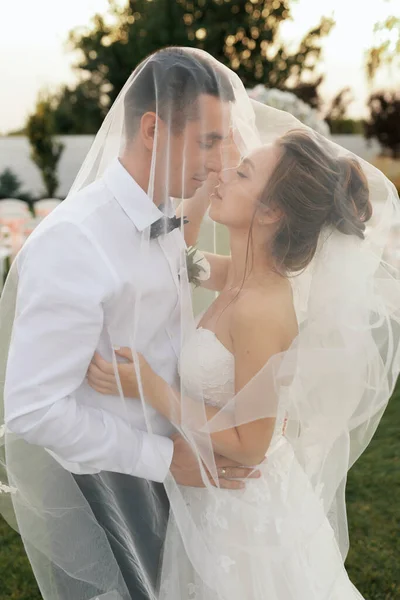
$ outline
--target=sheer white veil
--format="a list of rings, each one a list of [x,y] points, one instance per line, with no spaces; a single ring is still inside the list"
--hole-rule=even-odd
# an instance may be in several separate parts
[[[263,418],[273,419],[277,430],[285,419],[285,480],[287,486],[296,485],[299,471],[319,508],[312,528],[329,525],[335,536],[336,548],[344,561],[349,545],[344,495],[347,473],[371,440],[391,395],[399,373],[400,289],[394,230],[399,220],[399,197],[393,185],[377,169],[299,123],[293,116],[250,100],[237,76],[204,52],[191,49],[174,49],[148,57],[132,74],[108,114],[71,189],[67,202],[78,202],[80,191],[102,178],[110,163],[130,149],[132,122],[140,117],[147,86],[152,86],[156,99],[153,110],[160,121],[160,131],[156,131],[147,194],[153,200],[162,180],[168,205],[170,195],[176,196],[177,203],[189,193],[185,176],[191,156],[183,151],[179,187],[171,188],[174,162],[176,117],[184,113],[174,108],[206,80],[218,91],[214,94],[229,111],[221,111],[221,129],[228,127],[242,157],[265,143],[276,143],[291,132],[302,131],[331,161],[354,160],[367,180],[372,215],[361,238],[332,223],[321,228],[315,255],[305,269],[290,276],[293,288],[299,332],[288,351],[271,358],[261,371],[211,419],[207,420],[205,383],[199,379],[195,393],[184,366],[184,348],[197,330],[192,306],[201,290],[193,291],[187,277],[185,251],[181,252],[179,270],[181,324],[179,345],[182,350],[179,388],[180,420],[173,425],[190,443],[202,467],[208,502],[220,502],[212,434]],[[78,600],[128,600],[130,596],[105,535],[71,474],[57,458],[57,448],[46,449],[30,444],[7,429],[7,396],[0,409],[1,437],[0,479],[5,493],[0,494],[0,507],[7,521],[20,532],[43,597],[47,600],[58,598]],[[221,549],[208,541],[207,530],[170,474],[165,482],[171,510],[186,551],[200,580],[222,600],[229,600],[233,587],[239,585],[240,570],[229,578],[219,559]],[[6,382],[8,353],[14,318],[18,318],[18,257],[7,281],[1,301],[1,380]],[[308,517],[299,497],[299,506],[281,512],[279,540],[263,538],[263,553],[270,553],[271,561],[283,564],[294,548],[300,532],[293,526],[293,514],[304,515],[304,528]],[[152,586],[134,539],[126,532],[126,549],[150,599],[160,598],[159,591]],[[250,535],[246,523],[242,526],[247,533],[232,546],[233,559],[245,564],[256,555],[261,542]],[[188,88],[177,90],[179,83],[172,71],[168,72],[162,58],[174,50],[178,67],[193,71]],[[135,352],[138,323],[146,302],[139,288],[132,311],[131,348]],[[151,250],[150,228],[143,229],[138,261],[146,261]],[[103,499],[112,514],[119,514],[120,508],[104,478]],[[50,217],[28,240],[25,252],[45,235],[52,222]],[[247,518],[255,523],[262,521],[262,508],[251,508]],[[154,531],[158,531],[157,504],[149,489],[148,501],[154,511]],[[247,513],[239,496],[230,496],[239,516]],[[349,203],[348,188],[343,188],[337,202]],[[331,583],[320,591],[319,600],[328,600]],[[203,120],[194,101],[192,119]],[[143,413],[148,416],[148,406],[142,396]],[[114,402],[130,403],[123,395]],[[252,600],[265,600],[265,596],[255,594]],[[215,235],[204,235],[203,240],[215,240]],[[211,486],[206,469],[217,485]],[[205,229],[215,227],[206,219]],[[187,148],[192,140],[185,139],[183,146]],[[102,482],[102,472],[95,476]],[[151,433],[150,419],[146,429]]]

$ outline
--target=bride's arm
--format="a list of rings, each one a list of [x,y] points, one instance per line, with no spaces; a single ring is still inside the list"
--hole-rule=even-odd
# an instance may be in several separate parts
[[[184,225],[184,234],[185,242],[188,247],[192,246],[196,246],[198,239],[202,221],[210,203],[210,196],[218,183],[215,175],[210,175],[208,180],[198,191],[194,197],[183,200],[177,209],[176,216],[180,218],[183,216],[189,221]],[[229,256],[214,254],[205,252],[204,254],[210,265],[210,278],[200,283],[202,287],[215,291],[221,291],[225,285],[231,260]]]
[[[180,393],[154,372],[142,355],[138,355],[140,365],[141,383],[146,402],[154,408],[171,422],[179,427],[182,423],[182,400]],[[215,452],[238,462],[244,466],[248,465],[252,466],[261,462],[263,458],[262,454],[255,456],[246,454],[241,446],[238,428],[231,428],[211,435],[213,446]],[[98,355],[96,355],[88,371],[88,382],[97,392],[108,395],[118,395],[118,391],[113,370],[112,364],[105,361]],[[118,372],[121,385],[125,398],[139,398],[139,393],[137,380],[132,363],[128,364],[118,364]],[[190,414],[199,409],[199,402],[185,396],[184,401],[186,414]],[[207,421],[211,421],[218,413],[220,409],[206,405],[204,408]],[[127,359],[131,354],[129,348],[125,348],[117,353]]]
[[[211,196],[218,182],[217,178],[211,174],[208,179],[192,198],[183,199],[176,210],[176,215],[178,218],[185,217],[188,221],[184,226],[184,236],[185,242],[188,247],[197,245],[197,243],[202,222],[209,206]]]
[[[235,311],[231,333],[233,342],[235,361],[235,392],[240,392],[266,364],[271,357],[281,352],[285,344],[282,328],[279,324],[280,320],[276,310],[269,311],[267,306],[260,307],[247,301]],[[243,465],[257,465],[264,459],[272,437],[275,425],[275,417],[266,417],[210,434],[214,451]],[[173,423],[181,424],[181,399],[178,392],[171,388],[162,378],[156,375],[144,361],[143,378],[143,388],[146,401]],[[260,400],[252,396],[260,391],[257,386],[257,392],[250,385],[239,401],[240,405],[235,407],[237,420],[242,418],[238,413],[246,413],[246,404],[250,409],[250,404]],[[205,409],[206,418],[209,422],[221,411],[217,408],[206,404]],[[192,404],[194,410],[198,410],[198,402],[184,396],[185,413],[190,414]]]
[[[206,182],[196,193],[194,197],[183,200],[176,211],[176,215],[179,217],[185,216],[189,222],[184,225],[184,237],[187,246],[195,246],[197,243],[202,222],[211,200],[211,196],[219,182],[219,176],[215,173],[210,173]],[[201,282],[201,286],[214,291],[221,291],[226,282],[231,262],[231,257],[212,253],[205,253],[207,259],[210,265],[211,276],[207,281]],[[232,168],[236,168],[241,159],[241,154],[235,141],[233,131],[231,131],[229,136],[224,141],[220,148],[221,152],[221,166],[222,170]]]
[[[235,359],[235,386],[238,393],[263,368],[272,356],[282,351],[282,332],[276,313],[268,311],[268,306],[259,311],[258,306],[251,307],[247,301],[245,306],[236,311],[232,326],[232,335]],[[245,466],[259,464],[263,460],[271,440],[276,420],[271,417],[256,420],[220,431],[211,434],[214,451]],[[182,413],[182,399],[179,393],[154,372],[143,356],[139,355],[141,379],[145,400],[174,424],[181,425]],[[95,368],[89,370],[89,383],[100,393],[116,394],[114,373],[110,364],[97,357]],[[132,364],[119,364],[119,375],[125,397],[139,397],[138,385]],[[199,407],[199,402],[184,396],[185,414],[191,414],[191,404],[195,412]],[[206,419],[210,421],[220,412],[219,408],[207,405],[204,407]],[[250,386],[248,398],[244,393],[239,410],[243,409],[243,402],[252,402]],[[117,352],[129,360],[130,351],[127,349]]]

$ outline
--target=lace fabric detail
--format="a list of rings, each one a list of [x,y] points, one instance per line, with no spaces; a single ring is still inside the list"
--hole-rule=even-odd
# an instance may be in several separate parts
[[[193,398],[215,407],[222,408],[235,396],[235,363],[233,354],[221,343],[213,331],[203,328],[198,328],[193,338],[185,345],[180,362],[180,372],[184,386],[188,394]],[[287,421],[286,412],[282,406],[277,416],[275,430],[276,434],[284,434]]]
[[[204,328],[200,328],[195,331],[195,336],[185,345],[180,363],[180,372],[186,389],[196,400],[203,401],[210,405],[222,408],[235,395],[234,374],[234,356],[218,339],[212,331]],[[198,390],[202,391],[201,398]]]

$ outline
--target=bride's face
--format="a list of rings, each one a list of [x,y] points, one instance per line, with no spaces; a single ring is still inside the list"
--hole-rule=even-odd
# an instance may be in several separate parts
[[[230,228],[239,229],[248,232],[253,222],[255,212],[259,204],[259,200],[279,159],[279,151],[273,144],[260,147],[244,158],[237,167],[224,170],[220,173],[219,181],[211,200],[209,215],[211,219]]]

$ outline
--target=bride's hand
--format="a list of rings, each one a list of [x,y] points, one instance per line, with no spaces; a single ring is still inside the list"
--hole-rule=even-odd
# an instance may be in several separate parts
[[[96,353],[93,358],[88,370],[87,377],[88,382],[91,387],[101,394],[119,396],[119,392],[113,364],[103,359],[100,354]],[[115,354],[125,359],[128,362],[118,363],[118,373],[124,397],[135,398],[139,398],[138,383],[134,366],[132,354],[130,348],[123,348],[115,350]],[[150,368],[147,362],[142,355],[138,354],[139,366],[142,377],[147,373]]]

